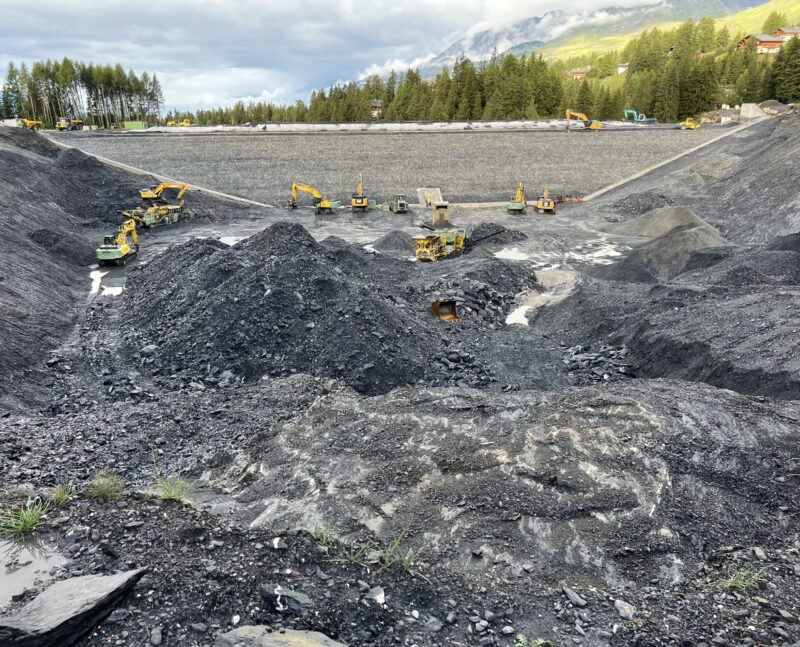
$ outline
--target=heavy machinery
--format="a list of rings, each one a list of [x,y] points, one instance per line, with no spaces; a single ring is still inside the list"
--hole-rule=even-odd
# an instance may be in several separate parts
[[[183,205],[179,204],[176,205],[154,205],[145,210],[140,207],[132,210],[121,212],[125,217],[134,219],[141,226],[145,228],[149,228],[161,225],[169,225],[178,223],[180,221]]]
[[[366,212],[369,205],[369,199],[364,195],[363,188],[363,178],[361,174],[359,174],[357,188],[357,193],[352,194],[351,203],[351,208],[352,212]]]
[[[624,109],[624,121],[632,121],[638,124],[656,124],[658,120],[654,117],[648,117],[643,113],[638,113],[638,111],[634,109]]]
[[[324,199],[319,191],[315,188],[307,184],[293,182],[291,189],[291,197],[287,204],[287,209],[295,209],[298,207],[297,202],[298,191],[306,192],[312,195],[314,201],[315,211],[316,214],[325,213],[332,213],[334,209],[340,208],[341,202]]]
[[[517,188],[515,196],[507,203],[506,207],[508,213],[525,213],[527,204],[524,192],[524,183],[520,181]]]
[[[555,215],[556,211],[556,201],[550,198],[548,187],[545,186],[542,194],[537,198],[536,207],[537,212],[541,214],[546,212]]]
[[[124,221],[119,227],[117,234],[113,235],[105,236],[102,245],[96,249],[96,257],[100,266],[113,265],[124,265],[129,261],[135,258],[138,254],[139,244],[136,228],[136,220],[131,218]],[[127,239],[130,234],[131,242]]]
[[[184,119],[179,122],[172,120],[167,121],[166,125],[169,127],[188,127],[192,125],[189,119]]]
[[[462,227],[460,229],[446,229],[432,230],[430,234],[425,236],[418,236],[413,238],[416,247],[415,254],[417,260],[424,262],[434,262],[446,257],[463,253],[470,232]]]
[[[146,189],[140,190],[140,197],[150,205],[165,205],[169,204],[166,198],[165,191],[177,191],[173,199],[180,202],[189,188],[188,184],[179,182],[167,181]]]
[[[60,117],[56,124],[56,128],[60,131],[75,131],[82,130],[84,126],[84,122],[80,119],[68,119],[65,117]]]
[[[390,211],[396,214],[402,214],[408,212],[408,204],[404,194],[397,194],[393,196],[390,202]]]
[[[676,128],[683,130],[692,130],[699,129],[701,125],[693,121],[693,117],[687,117],[684,121],[677,124]]]
[[[431,309],[432,314],[443,321],[456,321],[460,319],[458,313],[455,299],[441,299],[432,302]]]
[[[31,120],[23,118],[17,120],[18,126],[30,130],[38,130],[44,127],[43,122],[36,120]]]
[[[566,113],[566,130],[570,132],[571,120],[573,118],[582,121],[586,130],[597,130],[602,128],[602,124],[600,121],[591,119],[583,113],[577,112],[567,108]]]

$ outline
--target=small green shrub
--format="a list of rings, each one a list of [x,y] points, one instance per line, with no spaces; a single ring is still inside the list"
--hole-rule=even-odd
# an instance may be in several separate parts
[[[514,647],[553,647],[552,641],[539,638],[533,639],[529,639],[523,634],[520,633],[516,635],[515,640]]]
[[[745,569],[738,570],[729,578],[722,583],[725,589],[747,590],[756,587],[763,579],[765,575],[764,569],[756,571],[752,571]]]
[[[183,479],[177,476],[165,477],[158,475],[154,478],[161,491],[161,498],[167,500],[172,500],[180,502],[184,501],[191,493],[193,489],[189,483]]]
[[[48,509],[48,505],[44,503],[39,497],[29,500],[23,505],[18,508],[14,509],[0,517],[0,534],[15,538],[21,537],[33,530],[41,524],[43,516]]]
[[[107,501],[116,501],[122,498],[123,489],[120,480],[116,475],[110,474],[102,474],[95,477],[91,484],[86,488],[86,493],[89,497]]]
[[[50,488],[50,499],[54,506],[60,507],[68,501],[72,493],[72,485],[57,485]]]

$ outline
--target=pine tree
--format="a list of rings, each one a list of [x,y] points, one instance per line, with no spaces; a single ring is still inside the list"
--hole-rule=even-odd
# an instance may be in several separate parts
[[[778,28],[789,26],[789,23],[786,14],[775,11],[772,11],[766,19],[762,27],[762,32],[766,34],[773,34]]]
[[[697,45],[701,52],[708,52],[716,49],[717,45],[715,30],[715,21],[709,17],[702,17],[697,24]]]
[[[663,122],[677,121],[680,105],[680,82],[678,74],[677,64],[671,62],[666,68],[658,83],[655,102],[655,113],[657,118]]]
[[[575,103],[575,108],[577,111],[588,115],[592,111],[593,105],[593,99],[591,87],[586,79],[584,79],[579,88]]]

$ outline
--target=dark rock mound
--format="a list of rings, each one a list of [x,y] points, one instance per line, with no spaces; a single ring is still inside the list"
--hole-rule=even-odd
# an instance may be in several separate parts
[[[58,156],[62,149],[44,137],[37,133],[23,128],[17,128],[0,126],[0,144],[5,144],[48,157],[54,158]]]
[[[779,250],[792,251],[800,253],[800,233],[794,233],[778,237],[764,247],[769,250]]]
[[[472,240],[474,245],[480,245],[484,244],[491,245],[498,245],[521,241],[527,239],[527,234],[517,230],[509,229],[497,223],[489,222],[485,222],[475,226],[472,233]]]
[[[623,215],[638,216],[660,207],[673,205],[672,199],[665,195],[657,192],[643,192],[629,195],[611,205]]]
[[[415,245],[411,236],[399,230],[393,230],[372,243],[372,247],[376,250],[382,253],[396,253],[400,254],[413,255],[415,251]]]
[[[95,244],[81,235],[65,231],[43,228],[29,232],[29,238],[43,248],[50,255],[60,256],[72,264],[83,266],[91,265],[96,262],[95,251]]]

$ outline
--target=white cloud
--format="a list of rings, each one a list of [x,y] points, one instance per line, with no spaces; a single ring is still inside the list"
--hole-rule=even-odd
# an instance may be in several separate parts
[[[0,22],[1,61],[30,61],[67,56],[74,59],[102,63],[121,63],[125,69],[153,72],[159,75],[168,105],[184,109],[231,103],[240,97],[265,98],[283,102],[307,97],[312,89],[328,87],[335,79],[356,79],[369,74],[421,65],[465,32],[500,26],[555,8],[589,10],[610,5],[643,4],[643,0],[325,0],[235,0],[196,0],[182,3],[141,0],[133,5],[123,0],[84,0],[78,8],[61,0],[31,0],[25,4],[4,2]]]
[[[392,71],[403,72],[409,69],[421,67],[432,60],[437,54],[431,53],[424,56],[418,57],[409,61],[400,58],[396,58],[386,61],[382,64],[377,64],[373,63],[357,75],[357,80],[362,80],[372,75],[386,76]]]

